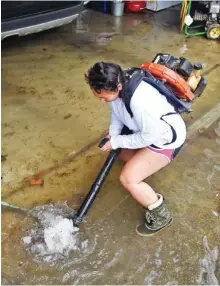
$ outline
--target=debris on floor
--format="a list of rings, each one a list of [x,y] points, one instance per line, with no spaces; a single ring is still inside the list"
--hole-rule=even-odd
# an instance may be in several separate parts
[[[64,116],[64,118],[65,120],[71,117],[72,115],[73,114],[69,113],[68,114]]]
[[[7,155],[1,155],[1,162],[3,162],[7,160]]]
[[[31,186],[32,185],[36,185],[43,186],[44,184],[44,180],[40,178],[37,178],[31,177],[29,178],[28,179],[28,180]]]

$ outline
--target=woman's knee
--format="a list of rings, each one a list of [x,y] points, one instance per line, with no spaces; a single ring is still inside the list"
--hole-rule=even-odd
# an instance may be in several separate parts
[[[120,175],[120,181],[123,186],[126,187],[129,185],[137,184],[138,182],[139,181],[135,180],[134,176],[132,176],[128,173],[130,172],[122,171]]]

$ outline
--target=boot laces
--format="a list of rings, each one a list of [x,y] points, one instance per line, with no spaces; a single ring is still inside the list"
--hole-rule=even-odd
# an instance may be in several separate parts
[[[151,211],[147,212],[146,213],[146,220],[148,224],[155,224],[157,221],[155,214]]]

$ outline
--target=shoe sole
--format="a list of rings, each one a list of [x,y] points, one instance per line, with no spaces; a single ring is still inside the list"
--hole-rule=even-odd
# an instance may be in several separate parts
[[[137,230],[137,229],[140,225],[139,224],[136,228],[136,233],[141,236],[146,236],[144,237],[149,236],[150,236],[154,235],[167,227],[168,227],[172,224],[173,220],[172,218],[169,223],[160,229],[154,232],[150,233],[142,233]]]

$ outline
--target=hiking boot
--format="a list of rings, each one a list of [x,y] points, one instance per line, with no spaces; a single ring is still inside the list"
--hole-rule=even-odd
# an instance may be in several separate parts
[[[154,203],[148,206],[145,217],[145,221],[142,225],[137,226],[136,231],[139,235],[144,236],[149,236],[154,234],[158,232],[171,224],[173,220],[170,213],[165,206],[163,200],[163,196],[159,194],[157,194],[158,196],[158,200]]]

